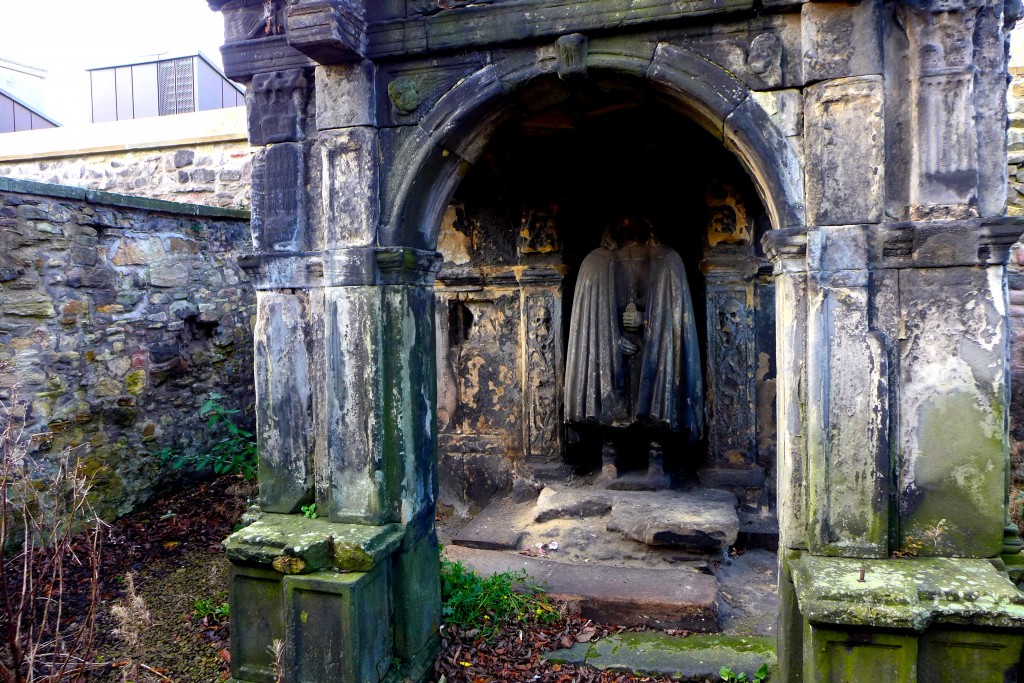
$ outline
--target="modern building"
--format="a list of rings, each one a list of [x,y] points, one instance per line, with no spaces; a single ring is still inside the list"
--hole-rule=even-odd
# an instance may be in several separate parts
[[[220,69],[207,57],[200,53],[172,56],[163,55],[146,60],[89,69],[92,123],[167,115],[226,108],[244,105],[244,89],[228,79]]]
[[[59,126],[52,118],[43,113],[42,103],[47,74],[45,70],[0,58],[0,133],[34,130]]]

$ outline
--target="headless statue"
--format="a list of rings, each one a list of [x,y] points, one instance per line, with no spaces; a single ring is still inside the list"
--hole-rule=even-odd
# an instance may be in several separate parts
[[[701,366],[694,315],[684,265],[678,253],[656,241],[649,221],[630,215],[610,227],[603,236],[601,246],[590,253],[582,263],[577,282],[571,316],[565,377],[565,421],[572,426],[600,430],[603,442],[601,484],[612,485],[618,476],[618,460],[613,440],[617,432],[630,428],[649,436],[647,488],[667,487],[661,443],[670,433],[686,436],[691,443],[700,439],[703,431],[703,408]]]

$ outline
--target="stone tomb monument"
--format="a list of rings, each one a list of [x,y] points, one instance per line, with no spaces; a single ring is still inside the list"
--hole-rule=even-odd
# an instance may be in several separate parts
[[[699,125],[743,168],[768,217],[763,237],[752,235],[774,267],[770,275],[709,259],[704,319],[718,321],[724,345],[743,338],[759,277],[770,278],[774,290],[778,509],[780,525],[780,656],[783,680],[1019,681],[1024,630],[1024,599],[1009,576],[1019,577],[1021,544],[1007,514],[1007,343],[1005,258],[1024,227],[1005,218],[1005,39],[1020,7],[1000,0],[835,3],[743,0],[672,2],[501,0],[471,3],[460,0],[210,0],[225,17],[225,72],[248,85],[250,140],[255,146],[252,223],[256,254],[244,261],[257,289],[256,369],[263,517],[230,538],[233,677],[239,681],[275,681],[270,642],[283,640],[284,681],[425,680],[436,649],[439,608],[437,548],[433,527],[442,403],[438,394],[435,310],[439,267],[442,229],[454,193],[487,158],[489,144],[559,98],[569,106],[594,90],[652,98],[682,125]],[[707,347],[708,455],[715,458],[715,372],[734,366]],[[541,304],[543,285],[533,303],[508,309],[548,336],[562,321]],[[714,211],[705,246],[732,233],[729,211]],[[508,262],[511,277],[541,275],[549,290],[559,268],[532,269]],[[538,238],[525,251],[540,259],[545,222],[536,204]],[[532,348],[560,368],[561,345]],[[757,448],[724,448],[738,462],[757,456]],[[305,519],[299,507],[317,504],[318,519]],[[757,430],[721,436],[749,440]]]
[[[678,252],[661,244],[654,235],[652,224],[637,213],[614,220],[606,229],[600,246],[585,257],[577,280],[568,343],[565,388],[565,420],[575,429],[595,428],[601,430],[603,443],[601,483],[609,487],[619,478],[614,434],[633,428],[649,442],[647,486],[657,489],[669,486],[663,463],[662,442],[682,433],[690,443],[700,440],[703,430],[703,383],[693,307],[684,265]]]

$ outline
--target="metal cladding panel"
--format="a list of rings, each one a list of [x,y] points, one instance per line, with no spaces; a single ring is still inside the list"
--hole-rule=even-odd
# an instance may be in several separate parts
[[[173,63],[169,61],[166,61],[157,63],[158,75],[158,114],[162,116],[176,113],[175,109],[174,94],[175,84]]]
[[[115,78],[117,116],[117,120],[123,120],[135,118],[133,100],[132,68],[130,66],[114,68]]]
[[[54,124],[42,117],[32,112],[31,117],[31,126],[33,130],[36,130],[57,127]]]
[[[215,70],[202,59],[197,59],[196,64],[196,73],[197,77],[196,86],[197,102],[199,111],[224,108],[223,79]]]
[[[15,123],[14,127],[15,131],[26,131],[32,129],[31,121],[32,117],[32,112],[25,107],[15,102],[14,105],[14,119]]]
[[[195,71],[194,58],[188,58],[174,59],[175,98],[176,106],[176,113],[185,113],[195,111]]]
[[[92,122],[97,123],[117,120],[115,76],[113,69],[103,69],[90,72],[92,91]]]
[[[234,89],[227,80],[221,79],[221,88],[222,106],[226,108],[236,106],[236,98],[237,90]]]
[[[14,101],[0,93],[0,133],[13,132],[15,131],[14,105]]]
[[[132,66],[133,97],[134,113],[135,118],[141,118],[159,115],[159,101],[157,67],[157,63],[149,63]]]

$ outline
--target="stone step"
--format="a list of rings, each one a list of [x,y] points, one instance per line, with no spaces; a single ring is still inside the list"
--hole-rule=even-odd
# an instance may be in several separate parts
[[[705,632],[719,631],[718,584],[714,577],[688,568],[668,569],[624,568],[605,565],[569,564],[507,552],[448,546],[444,552],[449,559],[459,562],[483,575],[512,571],[524,570],[553,597],[578,605],[582,615],[599,623]]]
[[[771,675],[777,673],[777,659],[775,637],[736,637],[712,635],[692,635],[680,637],[657,632],[640,632],[613,635],[591,643],[578,643],[567,649],[553,651],[542,657],[550,662],[589,666],[597,669],[629,672],[641,675],[666,676],[678,681],[720,681],[720,668],[725,666],[737,675],[744,672],[750,681],[761,664],[767,664]]]
[[[778,551],[779,532],[778,521],[774,514],[760,514],[740,511],[738,515],[739,519],[739,529],[736,544],[737,548],[748,550],[757,549],[762,549],[774,551]]]
[[[613,491],[602,489],[559,489],[548,487],[542,491],[536,505],[534,521],[540,523],[556,519],[575,519],[610,514],[606,529],[619,532],[626,538],[653,546],[671,546],[714,555],[736,543],[739,526],[736,497],[730,493],[713,489],[699,488],[686,491],[670,490],[651,492]]]

